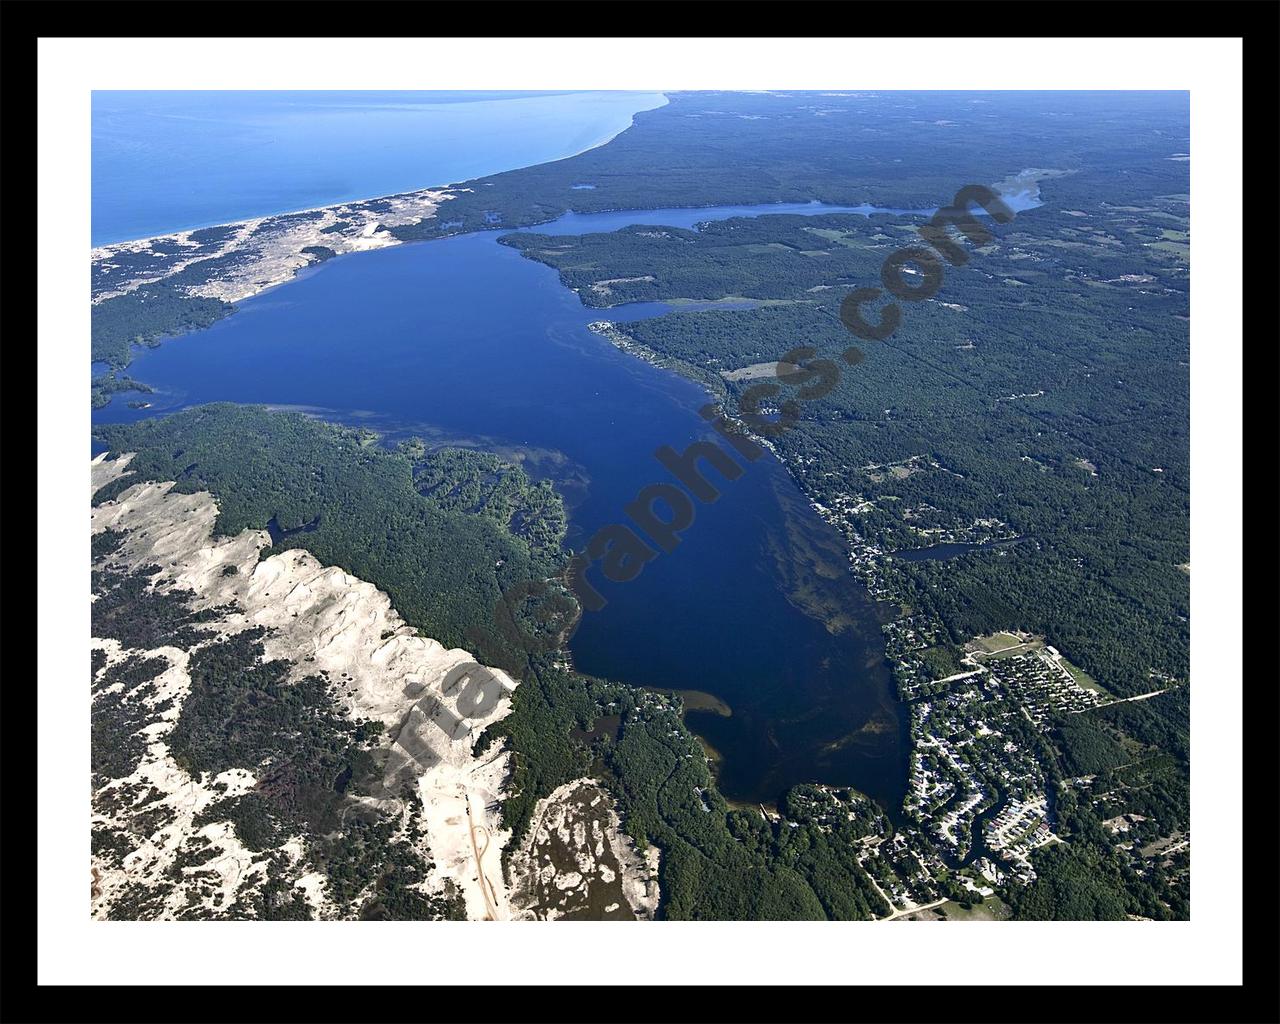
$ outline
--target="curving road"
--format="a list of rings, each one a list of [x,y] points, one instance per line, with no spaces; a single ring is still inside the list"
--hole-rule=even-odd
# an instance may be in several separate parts
[[[480,886],[486,909],[484,920],[498,920],[497,895],[492,883],[485,873],[483,858],[488,851],[491,840],[488,828],[483,825],[479,826],[484,846],[480,847],[477,841],[477,828],[473,816],[470,793],[466,791],[465,787],[461,787],[463,791],[462,795],[466,806],[469,832]]]

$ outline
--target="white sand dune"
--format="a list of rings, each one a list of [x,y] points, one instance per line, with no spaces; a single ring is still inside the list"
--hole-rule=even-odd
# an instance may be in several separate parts
[[[214,245],[203,245],[192,239],[193,231],[185,231],[98,247],[91,250],[91,263],[96,267],[112,267],[124,256],[132,262],[141,254],[160,253],[153,247],[161,242],[166,253],[175,245],[190,248],[190,256],[163,261],[163,270],[141,271],[124,283],[94,296],[94,304],[189,270],[200,271],[202,262],[223,257],[237,256],[234,265],[211,271],[207,280],[186,287],[188,294],[235,303],[285,282],[314,261],[303,249],[311,247],[330,249],[336,255],[388,247],[401,243],[384,229],[409,224],[434,216],[440,204],[453,196],[451,190],[429,189],[254,219],[224,225],[235,230],[226,240]]]
[[[506,691],[485,719],[447,733],[419,710],[424,701],[455,716],[460,686],[447,695],[440,687],[451,670],[473,662],[468,653],[419,635],[393,610],[389,597],[372,585],[295,548],[258,560],[271,541],[267,531],[245,531],[233,537],[213,537],[217,506],[209,493],[179,494],[170,482],[140,482],[92,511],[92,531],[127,530],[124,543],[111,559],[132,569],[153,563],[162,567],[158,578],[192,590],[203,608],[233,605],[234,609],[213,627],[230,634],[256,625],[270,628],[264,644],[268,658],[290,660],[295,679],[324,670],[340,684],[337,697],[352,718],[381,720],[400,749],[398,764],[410,764],[422,800],[429,857],[436,864],[428,887],[439,890],[450,880],[464,895],[469,916],[477,918],[509,916],[499,857],[510,835],[501,829],[499,809],[509,771],[509,754],[499,745],[476,758],[473,743],[484,727],[508,714],[516,682],[499,669],[489,669]],[[212,788],[218,780],[240,793],[254,784],[247,770],[233,779],[192,779],[173,762],[163,742],[189,689],[184,652],[166,647],[173,664],[162,689],[175,703],[149,730],[150,748],[134,779],[160,789],[168,806],[180,812],[163,844],[153,839],[128,858],[123,873],[96,861],[102,894],[94,909],[103,912],[128,879],[117,875],[154,876],[168,868],[195,814],[228,793]],[[222,905],[263,867],[223,822],[201,833],[221,847]],[[94,490],[125,473],[130,455],[113,460],[94,458],[92,468]],[[331,912],[319,875],[300,880],[321,917]],[[125,656],[112,639],[94,640],[115,661]]]

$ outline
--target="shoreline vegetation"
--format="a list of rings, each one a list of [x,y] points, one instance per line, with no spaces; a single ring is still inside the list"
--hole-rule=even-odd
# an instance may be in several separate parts
[[[438,190],[422,190],[358,203],[335,205],[101,247],[92,250],[92,360],[122,371],[130,363],[135,345],[155,346],[165,340],[207,326],[235,312],[236,303],[291,280],[299,272],[342,254],[385,248],[399,243],[389,233],[390,227],[432,216],[449,194]]]
[[[134,345],[152,345],[207,326],[235,312],[235,303],[285,281],[320,259],[303,250],[326,248],[338,254],[483,230],[523,228],[546,223],[571,210],[579,213],[800,202],[920,209],[938,205],[954,193],[956,179],[1026,183],[1027,161],[1007,142],[984,149],[979,155],[945,132],[929,143],[908,146],[919,170],[859,168],[792,167],[795,147],[811,145],[808,124],[775,121],[777,98],[769,94],[733,96],[734,113],[724,117],[723,94],[666,93],[667,104],[634,114],[630,126],[605,141],[569,157],[447,185],[298,210],[92,248],[93,359],[119,370],[128,366]],[[805,113],[860,106],[859,98],[828,97],[806,107]],[[885,146],[850,128],[839,128],[841,137],[873,152]],[[670,168],[659,156],[684,145],[693,163]],[[944,157],[950,161],[951,176],[925,170]],[[735,159],[722,160],[708,140],[729,148]],[[797,171],[784,182],[773,176],[781,165]],[[899,140],[892,164],[904,164]],[[593,189],[575,188],[588,181]]]
[[[475,751],[483,762],[496,743],[508,742],[512,760],[500,828],[512,836],[505,850],[528,849],[526,838],[554,792],[577,780],[595,776],[610,794],[639,860],[658,872],[660,918],[885,918],[947,897],[973,904],[989,886],[982,864],[940,851],[922,830],[894,826],[874,803],[846,789],[802,784],[781,796],[776,816],[728,804],[714,786],[714,756],[681,721],[690,701],[723,714],[695,693],[667,696],[573,673],[552,653],[509,663],[517,686],[510,715],[488,726]],[[425,473],[412,471],[425,452],[411,443],[399,452],[378,447],[368,432],[330,426],[295,414],[224,405],[206,407],[126,427],[99,428],[113,451],[135,452],[126,472],[97,491],[98,508],[122,498],[137,481],[178,478],[170,494],[210,492],[217,502],[216,537],[274,520],[288,528],[316,523],[318,528],[282,536],[280,546],[338,553],[341,570],[372,581],[381,591],[410,594],[404,570],[359,556],[349,539],[330,549],[334,538],[367,536],[372,532],[342,518],[363,510],[384,522],[385,470],[352,470],[380,465],[418,486],[429,506],[447,499],[435,514],[511,523],[513,492],[484,453],[450,451]],[[463,635],[463,648],[478,655],[477,634],[464,620],[447,627],[454,606],[473,609],[473,627],[491,613],[469,600],[470,584],[449,594],[446,604],[409,613],[406,622],[431,636]],[[989,867],[1005,899],[1025,908],[1036,885],[1034,876]],[[320,467],[337,491],[331,496],[271,467],[278,452],[282,469],[293,458]],[[466,550],[453,541],[441,551],[443,579],[467,580],[472,574],[458,559]],[[1018,837],[1044,819],[1043,805],[1027,802],[1021,832],[998,835],[1018,855]],[[984,667],[999,687],[1040,685],[999,674],[1022,663],[1007,658]],[[1098,825],[1086,806],[1079,806],[1067,837]],[[392,518],[390,551],[415,550],[415,545],[396,540],[400,520]],[[1078,902],[1031,913],[1082,913]],[[1084,766],[1095,755],[1082,746],[1071,763]],[[262,449],[245,450],[244,437],[258,438]],[[1119,905],[1108,881],[1106,908]],[[1142,912],[1152,914],[1159,906],[1146,896]],[[943,818],[950,836],[962,819]],[[359,496],[353,507],[337,494]],[[941,718],[931,732],[947,734]],[[1155,703],[1116,705],[1137,710]],[[1069,857],[1063,870],[1078,870]]]
[[[500,804],[511,797],[510,749],[478,743],[481,730],[511,715],[516,681],[494,669],[505,693],[483,722],[463,732],[414,727],[426,691],[444,716],[462,712],[463,690],[446,685],[471,658],[424,635],[400,617],[385,592],[298,549],[283,548],[260,528],[215,536],[220,506],[208,491],[181,492],[173,482],[138,480],[134,452],[91,461],[94,488],[128,485],[94,506],[94,785],[92,914],[102,919],[467,919],[555,918],[561,891],[535,891],[541,863],[512,858]],[[632,916],[652,916],[658,899],[656,848],[640,858],[614,816],[605,824],[611,850],[609,861],[577,887],[629,904]],[[303,750],[281,749],[275,734],[305,731]],[[591,844],[563,835],[578,869]],[[559,790],[538,803],[540,819],[566,802]],[[169,630],[152,621],[163,607]]]
[[[764,439],[816,511],[846,538],[852,570],[878,600],[901,610],[885,624],[888,658],[913,717],[910,815],[947,864],[980,864],[977,887],[1006,886],[1017,916],[1113,917],[1132,894],[1147,892],[1134,916],[1185,916],[1187,904],[1187,653],[1186,518],[1186,331],[1178,325],[1187,300],[1185,173],[1164,167],[1153,193],[1123,204],[1076,192],[1084,173],[1029,168],[1000,183],[1021,192],[1048,182],[1058,200],[1011,225],[947,286],[952,295],[919,304],[921,322],[868,349],[866,360],[783,437]],[[695,231],[645,226],[574,236],[509,235],[501,240],[547,266],[590,307],[735,294],[793,302],[793,306],[684,313],[621,324],[601,319],[590,328],[624,352],[695,381],[719,400],[736,399],[800,338],[833,356],[848,342],[835,306],[851,282],[875,280],[878,259],[916,233],[910,222],[784,216],[710,223]],[[1053,655],[975,668],[961,650],[971,638],[995,630],[1024,631]],[[1090,873],[1109,880],[1078,899],[1066,890]],[[1010,705],[1038,724],[1016,740],[988,739],[1021,731]],[[1007,290],[1036,285],[1043,314]],[[1156,864],[1140,851],[1178,850]],[[1045,580],[1054,580],[1055,600],[1045,600]]]
[[[858,862],[855,842],[829,848],[818,820],[795,826],[729,808],[715,789],[709,764],[696,738],[683,726],[679,699],[567,671],[553,654],[507,661],[519,683],[512,694],[511,713],[489,725],[476,744],[474,757],[486,765],[506,741],[513,761],[500,827],[511,836],[503,851],[523,850],[544,801],[590,775],[607,789],[637,855],[623,854],[651,877],[656,869],[661,896],[658,917],[704,919],[865,918],[891,912]],[[422,552],[420,539],[401,538],[419,500],[427,520],[458,516],[498,524],[508,515],[510,490],[499,481],[475,509],[475,483],[492,483],[492,464],[479,452],[453,451],[420,480],[427,492],[398,514],[388,513],[386,480],[398,476],[406,489],[415,478],[416,445],[401,453],[373,446],[367,433],[320,423],[292,413],[220,404],[156,420],[97,429],[109,449],[102,461],[133,453],[110,479],[95,481],[94,506],[105,514],[137,495],[136,485],[169,480],[161,492],[185,502],[211,495],[203,519],[213,538],[244,538],[274,519],[286,529],[316,522],[317,529],[291,533],[267,550],[274,556],[296,557],[293,547],[383,591],[408,625],[451,646],[455,635],[485,663],[499,665],[476,647],[493,612],[468,592],[474,569],[495,563],[483,552],[467,567],[467,549],[456,537],[425,552],[453,587],[435,606],[414,601],[416,569],[379,561],[380,544],[362,553],[354,539],[375,534],[349,517],[369,515],[391,539],[388,550]],[[806,791],[861,837],[889,828],[871,802],[845,792],[807,786]],[[283,470],[298,460],[324,469],[322,490]],[[94,545],[106,559],[118,551],[122,539],[104,530]],[[508,561],[488,570],[517,581],[537,576]],[[146,726],[146,720],[132,717],[115,726],[124,738]],[[126,649],[139,646],[133,635],[99,626],[94,635],[120,635]],[[262,793],[255,776],[242,779],[237,796]],[[153,907],[156,894],[134,893],[134,902]],[[645,881],[641,917],[653,896],[653,883]],[[122,613],[145,616],[149,610],[126,603]],[[247,747],[251,761],[267,748]],[[232,824],[237,836],[251,824]]]
[[[678,701],[574,673],[562,658],[528,658],[476,624],[504,582],[533,578],[502,565],[459,621],[448,622],[445,604],[395,598],[406,618],[524,676],[508,716],[482,742],[510,742],[513,770],[502,822],[519,850],[547,809],[543,802],[590,773],[607,789],[640,857],[660,849],[661,917],[892,917],[952,899],[965,908],[995,896],[1019,918],[1185,918],[1189,912],[1188,710],[1184,443],[1186,258],[1185,163],[1150,171],[1142,161],[1163,142],[1149,138],[1138,153],[1127,129],[1105,161],[1051,175],[1055,202],[1003,234],[981,263],[948,280],[949,302],[921,302],[911,329],[880,344],[783,439],[763,438],[815,510],[847,540],[851,572],[901,613],[884,624],[886,653],[912,720],[908,824],[896,828],[873,802],[848,789],[802,784],[779,797],[776,817],[724,802],[704,750],[682,722]],[[523,252],[552,267],[590,256],[582,281],[625,285],[619,301],[723,294],[799,300],[758,309],[673,314],[639,324],[590,326],[617,347],[734,398],[799,337],[836,352],[848,341],[833,305],[853,281],[875,280],[875,267],[915,224],[776,217],[771,224],[727,222],[706,233],[635,231],[556,239],[557,252]],[[565,211],[553,197],[565,179],[598,187],[571,193],[590,208],[642,193],[651,207],[742,202],[808,199],[917,207],[967,181],[995,181],[1028,164],[1010,132],[993,134],[977,156],[928,131],[893,148],[931,168],[956,155],[955,177],[862,174],[856,198],[835,176],[766,183],[754,172],[792,165],[798,134],[746,134],[756,144],[743,166],[664,170],[642,188],[634,173],[654,142],[653,117],[637,116],[634,126],[588,156],[476,180],[450,194],[446,211],[379,231],[371,209],[359,234],[384,244],[544,222]],[[411,595],[403,567],[361,549],[361,527],[329,493],[299,494],[286,465],[333,461],[372,508],[422,480],[406,453],[389,452],[323,424],[284,445],[290,459],[237,449],[235,438],[299,430],[284,414],[213,406],[99,434],[116,451],[136,451],[137,472],[213,492],[223,516],[247,526],[284,506],[286,527],[319,522],[323,528],[286,539],[300,548],[331,543],[336,565],[358,553],[378,588]],[[436,465],[445,493],[479,491],[481,498],[444,511],[492,523],[500,540],[508,504],[483,492],[495,466]],[[662,123],[673,138],[736,138],[680,96]],[[1029,538],[946,562],[891,560],[895,550]],[[772,99],[716,97],[752,128]],[[559,545],[516,547],[552,579]],[[271,489],[269,501],[247,501],[230,482],[245,479]],[[980,639],[995,633],[1019,640],[995,658]],[[400,519],[371,528],[400,551]],[[1040,290],[1036,305],[1016,296],[1031,284]]]

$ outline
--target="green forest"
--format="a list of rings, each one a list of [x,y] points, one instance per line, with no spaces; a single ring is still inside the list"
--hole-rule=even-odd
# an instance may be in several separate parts
[[[981,522],[995,520],[1027,542],[950,561],[894,562],[902,594],[941,616],[956,642],[1001,629],[1026,628],[1050,636],[1069,658],[1120,695],[1145,691],[1152,671],[1179,678],[1187,676],[1189,591],[1189,356],[1186,263],[1147,249],[1157,224],[1185,223],[1185,202],[1170,198],[1149,203],[1147,211],[1099,214],[1086,231],[1080,218],[1038,210],[1025,211],[963,267],[951,268],[935,300],[909,304],[899,330],[883,341],[863,343],[864,361],[850,368],[839,357],[852,340],[837,312],[848,287],[876,281],[883,257],[910,239],[916,227],[853,215],[757,217],[710,223],[697,232],[637,228],[580,237],[508,235],[502,241],[553,267],[590,303],[594,280],[648,276],[654,280],[618,285],[611,301],[741,296],[785,300],[780,306],[671,314],[624,325],[626,334],[664,357],[721,373],[774,361],[801,344],[837,363],[838,380],[828,394],[800,402],[798,423],[772,440],[808,495],[829,508],[848,495],[869,501],[850,524],[860,536],[888,551],[929,546],[940,531],[983,540]],[[756,379],[727,380],[730,415]],[[1118,280],[1141,270],[1142,282]]]
[[[179,492],[209,491],[219,500],[218,534],[231,536],[245,529],[265,529],[273,519],[284,533],[275,548],[303,547],[321,561],[373,582],[390,595],[394,606],[406,619],[446,645],[470,649],[482,662],[518,671],[525,655],[495,624],[494,610],[508,586],[557,575],[562,568],[560,551],[547,545],[563,527],[563,509],[554,508],[550,520],[526,526],[517,516],[524,510],[545,508],[555,493],[534,485],[515,466],[506,472],[505,500],[517,497],[506,523],[494,511],[479,516],[461,507],[458,488],[475,488],[480,478],[472,456],[434,457],[418,468],[418,480],[430,493],[419,493],[411,455],[376,446],[368,434],[328,424],[294,413],[272,413],[261,407],[219,404],[131,424],[96,427],[95,436],[113,452],[137,452],[128,473],[95,495],[96,502],[106,500],[140,480],[173,480]],[[458,466],[456,487],[442,488],[440,473]],[[528,539],[509,529],[513,519]]]
[[[431,219],[390,229],[396,237],[411,240],[497,227],[521,227],[547,222],[564,213],[811,201],[905,209],[929,209],[944,205],[965,183],[995,183],[1026,168],[1080,169],[1062,183],[1063,202],[1076,203],[1103,190],[1116,203],[1164,192],[1185,191],[1185,165],[1170,165],[1166,181],[1152,171],[1152,154],[1168,154],[1170,121],[1186,117],[1186,96],[1150,94],[1007,93],[1001,99],[999,117],[984,109],[985,98],[954,93],[837,94],[670,93],[668,105],[636,114],[631,128],[607,144],[567,159],[471,180]],[[573,188],[582,182],[595,186],[587,191]]]
[[[97,431],[112,452],[136,452],[128,473],[94,495],[105,502],[141,480],[174,480],[185,494],[208,489],[220,504],[216,530],[224,536],[276,520],[283,529],[315,524],[280,541],[286,546],[304,546],[323,562],[340,566],[386,590],[409,623],[448,643],[484,642],[476,656],[490,664],[506,662],[522,679],[509,716],[487,729],[481,743],[509,738],[515,755],[514,793],[504,806],[504,821],[519,841],[537,801],[571,778],[595,772],[613,792],[626,829],[638,842],[662,848],[662,917],[706,919],[867,918],[885,908],[853,854],[850,842],[883,819],[865,798],[843,795],[857,813],[808,810],[793,823],[730,808],[718,793],[701,747],[684,725],[672,699],[564,670],[549,657],[529,653],[521,637],[493,627],[493,604],[503,586],[557,571],[551,544],[563,531],[563,514],[546,486],[530,484],[521,470],[484,453],[455,449],[429,453],[416,441],[391,450],[372,444],[368,434],[281,412],[222,404]],[[267,847],[292,825],[325,835],[343,807],[346,786],[355,792],[372,773],[368,753],[377,733],[333,717],[325,679],[283,686],[280,665],[262,661],[261,638],[251,631],[197,650],[191,660],[192,690],[173,736],[174,756],[197,772],[274,759],[268,785],[214,812],[231,819],[250,848]],[[181,592],[151,590],[147,573],[119,573],[105,566],[97,570],[94,635],[117,637],[128,647],[200,643],[198,623],[216,617],[216,611],[192,612]],[[549,512],[530,542],[508,531],[522,512]],[[620,716],[617,732],[585,740],[581,733],[604,714]],[[348,837],[321,847],[331,865],[348,863]],[[368,852],[351,866],[354,887],[380,861]],[[102,725],[123,738],[133,720],[125,708]],[[107,560],[119,539],[108,535],[98,547]],[[360,844],[389,841],[375,829]],[[123,743],[124,757],[142,752]]]
[[[867,919],[888,909],[855,857],[858,839],[883,828],[884,816],[864,797],[845,791],[843,796],[818,787],[799,787],[788,796],[789,816],[765,821],[755,809],[731,809],[717,791],[701,745],[682,724],[679,703],[668,697],[566,671],[538,658],[515,693],[512,714],[486,731],[486,739],[509,738],[515,753],[514,794],[504,807],[504,824],[513,829],[513,848],[528,828],[535,803],[560,785],[589,772],[602,779],[613,795],[625,829],[642,848],[654,843],[662,850],[659,915],[669,919],[720,920]],[[616,731],[602,730],[589,741],[580,738],[605,714],[621,719]]]
[[[811,373],[783,385],[770,401],[799,398],[796,422],[770,439],[804,490],[826,508],[858,508],[842,514],[851,538],[890,553],[952,539],[1020,538],[1022,542],[943,560],[879,560],[886,589],[904,607],[940,620],[949,634],[943,653],[975,636],[1015,628],[1042,634],[1112,693],[1132,696],[1172,684],[1166,695],[1056,719],[1051,733],[1057,826],[1069,841],[1036,852],[1037,880],[1008,893],[1016,917],[1070,919],[1186,917],[1189,904],[1188,853],[1160,854],[1161,837],[1185,835],[1189,823],[1189,357],[1185,168],[1130,205],[1080,200],[1070,175],[1042,183],[1052,207],[1023,211],[959,267],[947,266],[940,292],[925,302],[903,303],[902,325],[884,341],[858,342],[864,357],[852,367],[839,358],[853,340],[840,320],[839,304],[851,288],[878,284],[885,256],[918,240],[919,218],[778,215],[709,222],[692,231],[645,225],[588,236],[505,235],[502,242],[555,269],[588,307],[642,301],[747,297],[759,308],[680,313],[624,324],[621,331],[676,367],[723,374],[730,416],[758,377],[734,378],[734,370],[775,362],[797,346],[812,346],[834,368],[826,394],[803,394]],[[952,656],[933,675],[959,670]]]
[[[920,660],[933,680],[957,672],[961,647],[973,637],[1013,629],[1039,634],[1115,697],[1156,696],[1049,717],[1044,734],[1019,736],[1042,752],[1058,842],[1035,851],[1036,880],[1001,890],[1015,917],[1029,919],[1185,918],[1189,913],[1189,249],[1188,164],[1170,157],[1185,96],[1017,94],[994,117],[977,95],[888,94],[869,106],[864,96],[676,94],[612,142],[570,159],[468,181],[431,219],[390,229],[402,241],[535,226],[565,213],[815,200],[921,210],[944,204],[967,182],[995,183],[1032,167],[1045,205],[1023,211],[945,272],[935,296],[898,301],[902,325],[882,341],[855,340],[840,319],[850,289],[882,286],[885,257],[919,241],[923,215],[775,215],[708,222],[690,230],[644,224],[581,237],[512,231],[500,242],[554,270],[588,308],[666,300],[674,311],[618,329],[713,390],[731,417],[749,411],[751,389],[767,383],[798,412],[770,441],[800,487],[872,563],[885,607],[939,624]],[[777,815],[729,805],[719,793],[704,749],[683,723],[679,699],[577,674],[527,633],[527,581],[564,578],[567,516],[553,485],[488,452],[410,442],[388,449],[373,435],[291,413],[222,404],[94,431],[111,453],[137,452],[127,474],[94,495],[107,501],[138,480],[174,480],[180,492],[210,491],[219,503],[218,533],[273,527],[276,550],[295,546],[378,586],[410,624],[520,678],[510,716],[486,730],[482,743],[510,742],[515,776],[502,814],[517,846],[540,798],[585,773],[602,780],[635,842],[662,848],[660,917],[687,919],[862,919],[891,909],[854,854],[864,840],[894,833],[886,815],[858,793],[806,785],[780,795]],[[192,654],[192,692],[174,734],[174,757],[194,771],[274,759],[267,786],[218,810],[255,849],[296,827],[326,835],[370,771],[375,731],[334,714],[322,676],[287,687],[252,632]],[[233,253],[93,306],[93,358],[112,370],[93,379],[93,402],[141,385],[122,374],[134,347],[214,323],[235,307],[186,290],[240,259]],[[359,820],[319,848],[317,863],[349,899],[378,876],[382,895],[359,912],[380,919],[457,915],[456,901],[421,904],[410,886],[428,867],[379,822]],[[133,648],[198,644],[209,613],[193,613],[180,594],[150,587],[151,572],[120,574],[107,565],[119,536],[95,536],[94,633]],[[125,773],[143,753],[136,733],[161,664],[133,658],[94,676],[95,781]],[[830,387],[758,374],[799,346],[812,346]],[[307,909],[269,883],[245,916],[295,917]],[[907,560],[903,554],[945,542],[1011,541],[944,559]],[[752,299],[753,307],[680,313],[679,300]],[[135,269],[127,256],[94,272],[98,292]],[[95,848],[124,849],[122,837],[95,833]],[[286,751],[279,737],[300,738],[306,752]],[[137,893],[136,912],[143,917],[154,897]]]
[[[126,294],[107,299],[93,306],[91,316],[91,361],[105,363],[116,369],[125,368],[132,360],[133,345],[154,345],[163,339],[207,327],[234,311],[234,306],[221,300],[195,297],[168,281],[143,286]]]
[[[990,101],[974,93],[963,115],[964,94],[896,93],[839,95],[670,93],[668,105],[636,114],[633,126],[607,144],[565,159],[462,182],[434,217],[387,229],[403,242],[476,231],[535,226],[566,213],[813,201],[920,211],[943,206],[966,183],[997,183],[1030,167],[1071,171],[1053,180],[1054,195],[1063,206],[1084,206],[1103,193],[1115,205],[1186,193],[1186,164],[1159,160],[1170,150],[1169,124],[1186,117],[1186,97],[1152,93],[1007,93],[1001,100],[999,118],[983,108]],[[191,295],[188,289],[237,266],[242,255],[234,252],[198,261],[159,282],[98,302],[93,309],[93,360],[123,369],[131,361],[131,347],[205,327],[236,310],[228,302]],[[159,241],[145,254],[116,253],[94,265],[92,285],[95,296],[135,276],[139,269],[162,272],[192,255],[189,247]],[[234,228],[221,225],[192,233],[191,240],[211,248],[227,241]],[[287,216],[267,220],[258,230],[269,231]],[[315,246],[310,255],[321,261],[329,250]],[[1180,243],[1158,238],[1174,252]]]
[[[249,793],[217,800],[195,816],[193,827],[229,820],[239,840],[251,851],[271,850],[296,835],[307,836],[310,861],[329,878],[331,895],[345,913],[373,919],[427,920],[461,915],[461,904],[450,896],[427,897],[411,886],[426,877],[429,867],[411,843],[422,833],[416,803],[410,801],[409,836],[398,836],[393,820],[373,816],[351,797],[371,791],[381,777],[374,755],[383,724],[352,721],[342,713],[325,674],[290,680],[291,662],[266,660],[261,626],[230,634],[206,632],[199,627],[231,609],[194,610],[191,592],[172,585],[152,586],[158,566],[130,572],[110,563],[111,550],[102,550],[94,573],[93,636],[118,640],[125,647],[187,648],[190,688],[166,743],[176,763],[197,778],[246,767],[260,778]],[[149,745],[142,730],[172,705],[172,700],[157,701],[156,678],[170,667],[168,656],[130,656],[106,668],[101,649],[95,649],[91,745],[95,806],[128,822],[124,830],[94,825],[94,853],[112,860],[124,856],[172,819],[172,811],[147,809],[148,793],[128,807],[136,786],[105,787],[133,773]],[[222,908],[229,919],[310,919],[310,905],[286,885],[275,853],[266,880],[246,904]],[[184,841],[173,866],[173,877],[122,899],[113,908],[113,917],[148,917],[187,869],[197,869],[219,851],[198,834]],[[192,905],[178,916],[205,917],[203,909]]]

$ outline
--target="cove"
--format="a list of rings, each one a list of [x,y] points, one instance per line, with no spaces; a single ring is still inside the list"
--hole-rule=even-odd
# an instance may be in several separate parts
[[[139,352],[128,373],[155,388],[150,410],[131,409],[119,398],[94,413],[95,422],[131,421],[204,402],[227,401],[304,409],[327,419],[375,428],[393,439],[418,433],[429,441],[476,443],[523,460],[531,474],[555,479],[570,504],[570,544],[579,547],[602,525],[625,520],[623,509],[645,485],[671,480],[653,452],[665,444],[681,451],[695,440],[718,440],[698,412],[707,396],[691,382],[620,352],[586,327],[601,316],[630,319],[670,312],[664,303],[631,303],[623,316],[585,308],[551,269],[497,243],[497,230],[333,258],[288,283],[242,303],[237,314],[205,330]],[[842,539],[812,511],[781,463],[766,454],[734,481],[717,481],[720,500],[702,505],[677,550],[654,561],[633,582],[600,584],[608,605],[585,616],[570,648],[578,670],[636,685],[714,694],[732,714],[690,710],[686,721],[717,754],[720,788],[732,801],[769,803],[800,781],[855,787],[897,814],[905,787],[907,746],[903,716],[884,657],[880,609],[850,573]],[[563,217],[552,229],[612,230],[619,222],[661,224],[792,210],[738,208],[640,212]]]

